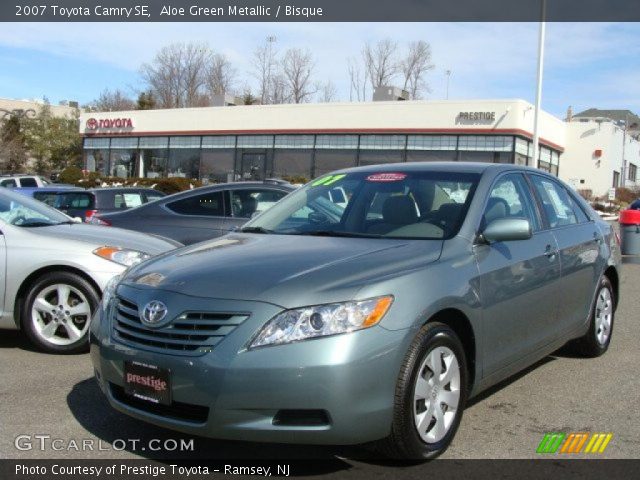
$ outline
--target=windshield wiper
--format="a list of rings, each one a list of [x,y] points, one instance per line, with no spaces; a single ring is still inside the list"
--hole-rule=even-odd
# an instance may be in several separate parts
[[[274,232],[271,230],[266,229],[262,227],[245,227],[240,229],[239,228],[239,232],[246,233],[251,233],[270,234]]]
[[[41,221],[33,221],[35,222],[24,223],[17,226],[24,227],[39,227],[48,226],[59,225],[56,223],[47,222]]]
[[[382,238],[383,235],[352,232],[339,231],[333,230],[316,230],[318,231],[298,232],[299,235],[319,236],[336,237],[346,237],[369,238]]]

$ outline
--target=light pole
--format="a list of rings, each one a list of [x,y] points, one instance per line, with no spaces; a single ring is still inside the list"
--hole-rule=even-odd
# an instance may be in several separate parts
[[[450,99],[449,98],[449,90],[450,78],[452,71],[449,69],[448,68],[445,72],[446,76],[447,76],[446,85],[446,100]]]
[[[534,167],[538,168],[539,146],[539,114],[541,105],[543,73],[544,55],[544,48],[546,24],[545,20],[546,12],[546,0],[542,0],[541,9],[541,20],[539,29],[538,48],[537,80],[536,89],[536,94],[534,114],[534,122],[532,162]]]

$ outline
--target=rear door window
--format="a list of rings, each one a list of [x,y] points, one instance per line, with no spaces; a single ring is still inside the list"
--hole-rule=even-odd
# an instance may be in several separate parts
[[[93,196],[88,193],[81,192],[79,193],[70,193],[58,194],[54,206],[59,209],[93,209]]]
[[[136,207],[142,205],[144,201],[142,194],[138,192],[131,193],[121,193],[115,194],[114,201],[114,207],[118,209],[124,209]]]
[[[532,181],[542,203],[543,210],[550,227],[553,228],[570,225],[578,223],[578,219],[573,209],[569,195],[564,188],[552,180],[540,175],[531,175]]]
[[[22,187],[38,187],[38,185],[36,179],[32,177],[23,177],[19,179],[19,180]]]
[[[234,217],[243,218],[250,218],[256,213],[260,213],[266,210],[272,206],[287,194],[287,193],[275,190],[261,189],[249,189],[231,190],[230,193],[232,213]]]
[[[40,192],[36,191],[33,195],[34,198],[50,206],[55,206],[55,204],[57,196],[56,192]]]
[[[167,208],[176,213],[184,215],[195,216],[224,216],[224,204],[222,191],[218,191],[197,195],[191,196],[187,198],[167,203]]]

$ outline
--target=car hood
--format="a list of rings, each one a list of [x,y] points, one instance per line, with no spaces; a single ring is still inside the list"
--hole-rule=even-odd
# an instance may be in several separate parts
[[[154,255],[173,249],[182,245],[177,242],[159,237],[123,229],[78,223],[33,228],[29,229],[32,234],[48,237],[91,244],[97,246],[112,246],[136,250]]]
[[[232,233],[224,237],[186,247],[133,268],[122,282],[136,288],[156,288],[198,297],[225,299],[262,301],[288,308],[351,299],[365,286],[392,278],[439,259],[443,241],[357,238]]]

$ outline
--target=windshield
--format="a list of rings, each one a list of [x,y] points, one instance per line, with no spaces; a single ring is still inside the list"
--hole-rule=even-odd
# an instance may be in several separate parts
[[[67,216],[43,203],[14,192],[4,191],[0,193],[0,220],[12,225],[23,227],[33,227],[53,225],[64,223],[70,223],[71,219]]]
[[[248,232],[305,235],[347,236],[380,238],[447,239],[456,235],[464,219],[479,177],[478,174],[446,172],[360,172],[323,176],[291,194],[265,213],[248,223],[242,230]]]

